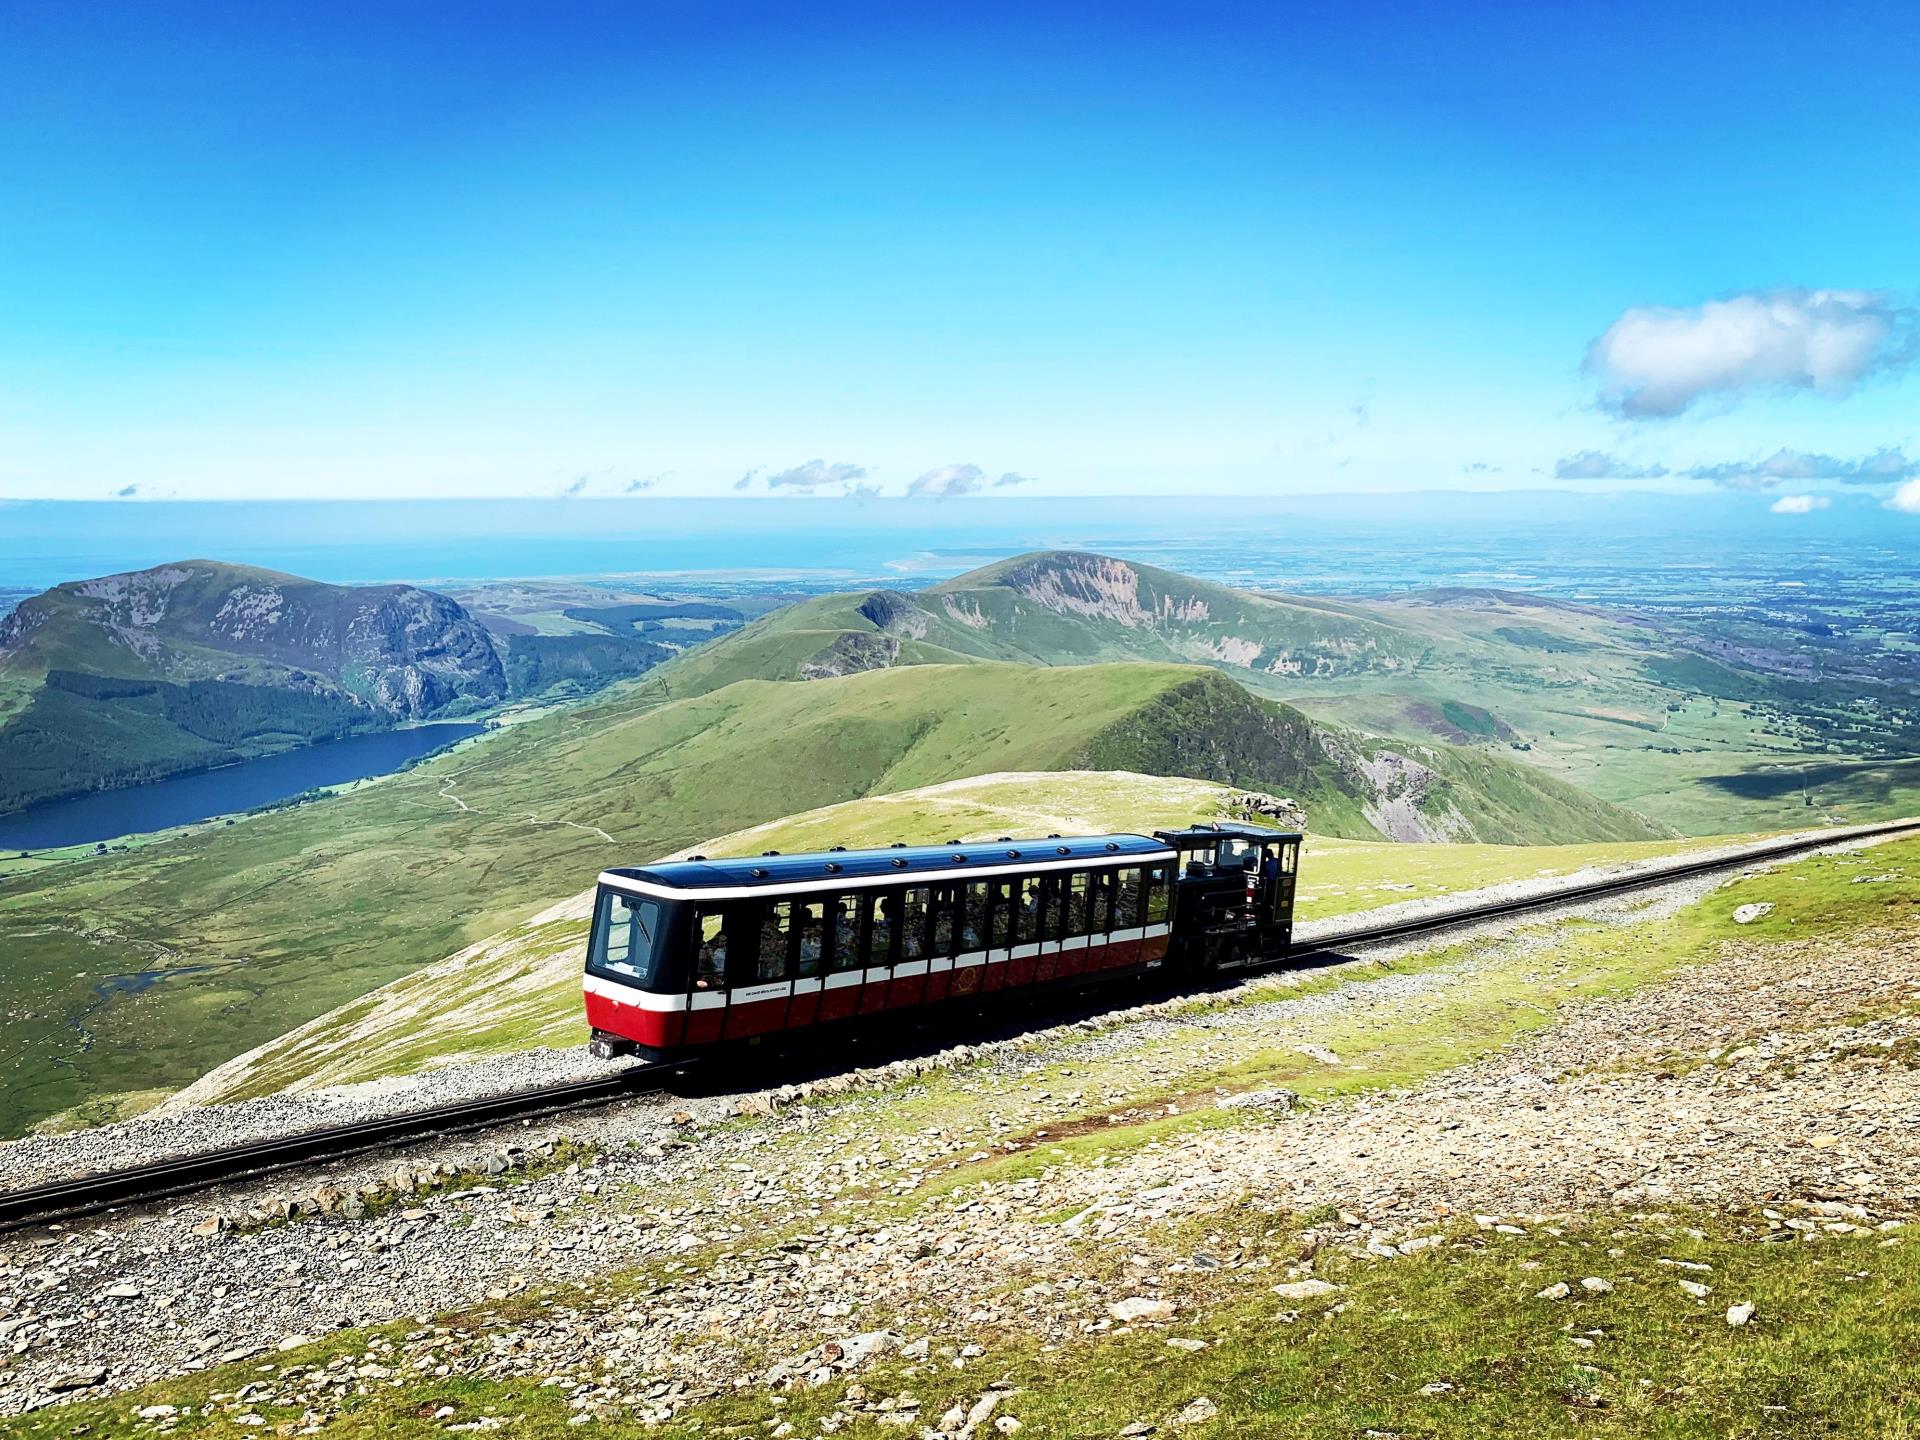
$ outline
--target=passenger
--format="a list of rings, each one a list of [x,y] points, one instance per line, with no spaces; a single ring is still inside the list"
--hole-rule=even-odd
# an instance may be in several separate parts
[[[890,956],[891,935],[895,922],[894,902],[889,898],[884,898],[876,905],[873,920],[869,954],[875,962],[885,964]]]
[[[799,952],[799,975],[809,977],[817,975],[820,969],[823,946],[821,926],[815,921],[806,926],[802,933]]]
[[[786,965],[787,935],[785,929],[771,922],[762,927],[758,972],[758,978],[762,983],[784,979]]]
[[[703,990],[725,988],[727,941],[723,931],[712,940],[703,944],[699,952],[696,970],[696,988]]]

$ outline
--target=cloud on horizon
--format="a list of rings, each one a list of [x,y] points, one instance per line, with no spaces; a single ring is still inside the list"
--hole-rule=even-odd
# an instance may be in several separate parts
[[[1664,477],[1671,473],[1663,464],[1636,465],[1604,452],[1586,450],[1561,459],[1556,463],[1553,473],[1556,479],[1588,480],[1603,479],[1651,479]]]
[[[824,486],[845,486],[868,477],[867,467],[847,462],[827,463],[820,459],[814,459],[772,475],[767,481],[768,489],[790,488],[811,491]],[[756,472],[750,471],[735,488],[743,488]]]
[[[112,492],[113,498],[132,498],[139,494],[140,487],[136,484],[128,484]]]
[[[1818,453],[1782,449],[1761,461],[1724,462],[1712,465],[1698,465],[1681,472],[1689,478],[1704,479],[1727,488],[1743,490],[1764,490],[1785,482],[1823,480],[1858,485],[1893,484],[1920,476],[1920,461],[1910,460],[1899,447],[1884,447],[1861,459],[1849,460]]]
[[[950,464],[924,473],[911,482],[907,492],[909,498],[924,498],[943,499],[975,494],[984,488],[984,473],[979,466],[971,464]]]
[[[1789,495],[1777,498],[1769,508],[1772,513],[1787,515],[1803,515],[1830,508],[1831,501],[1829,497],[1812,495]]]
[[[1920,515],[1920,479],[1913,479],[1900,486],[1886,502],[1886,508],[1904,513]]]
[[[577,497],[585,491],[591,478],[583,474],[560,490],[559,494],[563,498]]]
[[[1026,476],[1013,472],[1005,472],[994,483],[994,488],[1003,488],[1033,483],[1034,477]]]
[[[1590,345],[1582,368],[1600,381],[1599,405],[1614,415],[1629,419],[1674,418],[1710,396],[1732,403],[1755,392],[1806,392],[1841,398],[1872,376],[1902,372],[1920,359],[1920,328],[1913,308],[1897,304],[1886,291],[1786,289],[1739,292],[1691,307],[1639,306],[1628,308]]]

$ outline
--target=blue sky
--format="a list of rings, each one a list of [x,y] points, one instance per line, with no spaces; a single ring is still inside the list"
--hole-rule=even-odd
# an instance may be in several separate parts
[[[837,502],[895,495],[1258,493],[1622,485],[1880,501],[1920,474],[1914,305],[1920,304],[1920,12],[1904,6],[1216,6],[882,7],[47,4],[15,1],[0,24],[0,497],[194,497],[820,494]]]

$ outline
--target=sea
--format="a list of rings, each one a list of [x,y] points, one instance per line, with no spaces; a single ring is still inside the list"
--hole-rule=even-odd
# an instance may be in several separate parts
[[[1233,585],[1300,593],[1372,596],[1439,586],[1498,587],[1601,603],[1749,601],[1777,590],[1803,588],[1839,603],[1920,595],[1920,517],[1885,510],[1873,494],[1840,495],[1830,509],[1806,515],[1774,515],[1764,494],[1429,492],[1395,495],[963,498],[943,502],[762,497],[712,500],[671,498],[345,502],[0,502],[0,589],[15,598],[61,582],[200,556],[250,564],[340,583],[402,581],[443,586],[528,577],[649,577],[701,585],[783,585],[803,591],[877,582],[909,588],[1031,549],[1072,548],[1115,554]]]

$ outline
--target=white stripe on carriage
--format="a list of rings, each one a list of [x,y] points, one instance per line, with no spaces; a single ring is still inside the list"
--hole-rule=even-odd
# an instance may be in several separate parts
[[[726,996],[719,992],[702,992],[693,996],[655,992],[589,973],[582,978],[585,993],[654,1013],[669,1013],[691,1009],[711,1009],[725,1002]],[[942,973],[958,965],[973,966],[981,964],[985,956],[977,953],[954,960],[947,957],[935,957],[926,961],[904,962],[891,973],[903,976]],[[863,976],[859,971],[824,977],[802,977],[792,983],[793,994],[800,995],[861,982]],[[1159,938],[1170,933],[1170,924],[1162,922],[1114,934],[1110,942],[1119,943],[1130,938]],[[784,984],[733,992],[733,999],[743,1001],[761,996],[766,991],[785,993]],[[1016,947],[1010,958],[1026,958],[1040,952],[1040,945]]]

